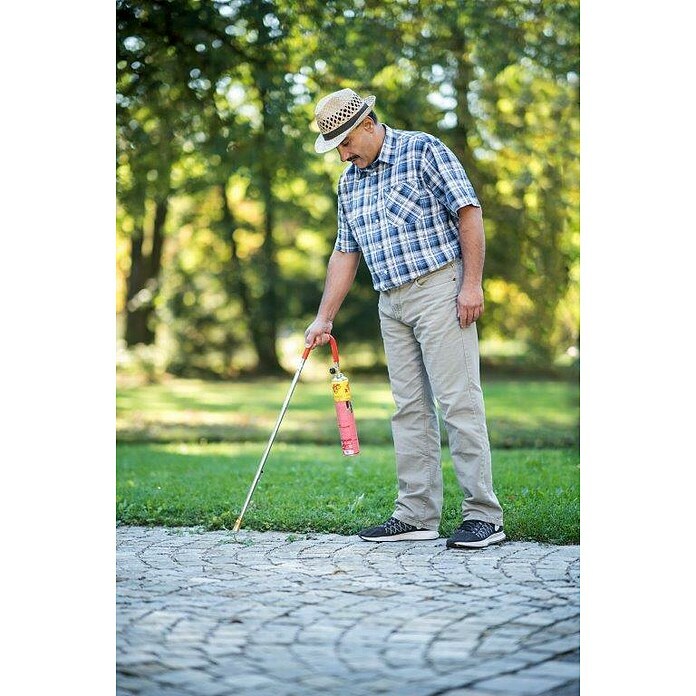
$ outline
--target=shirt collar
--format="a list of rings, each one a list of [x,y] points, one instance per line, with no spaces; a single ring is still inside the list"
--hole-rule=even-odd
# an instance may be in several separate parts
[[[397,137],[393,130],[385,124],[383,124],[385,128],[385,137],[380,151],[374,161],[368,167],[361,169],[355,167],[357,174],[361,177],[371,173],[377,168],[380,161],[390,165],[394,163],[396,154],[396,143]]]
[[[382,161],[388,164],[394,164],[396,153],[396,136],[393,130],[384,123],[385,131],[385,137],[380,151],[375,161]]]

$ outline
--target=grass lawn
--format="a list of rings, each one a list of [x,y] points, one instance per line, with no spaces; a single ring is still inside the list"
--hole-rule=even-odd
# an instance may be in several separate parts
[[[229,382],[208,382],[191,379],[171,379],[161,384],[119,387],[117,395],[117,434],[120,442],[192,442],[204,440],[208,442],[267,442],[291,381],[290,378]],[[493,448],[556,448],[577,447],[579,442],[579,385],[573,382],[525,379],[486,380],[483,385],[490,439]],[[276,442],[334,445],[337,440],[334,408],[328,381],[305,381],[304,376],[298,384]],[[387,382],[382,379],[350,379],[360,441],[388,445],[392,443],[390,421],[395,406]]]
[[[338,446],[275,444],[244,520],[244,527],[251,529],[352,534],[366,526],[383,521],[392,511],[397,488],[392,447],[368,444],[358,457],[343,457]],[[212,529],[233,527],[265,447],[261,443],[216,444],[147,444],[122,444],[117,446],[117,515],[121,523],[165,526],[200,525]],[[533,540],[562,544],[579,542],[579,456],[577,450],[494,450],[494,484],[506,515],[505,526],[508,539]],[[443,456],[445,496],[441,533],[447,535],[459,524],[461,495],[448,453]]]
[[[117,395],[117,519],[120,523],[231,529],[241,508],[290,383],[290,379],[220,382],[172,378],[160,384],[133,386],[120,383]],[[394,405],[388,385],[384,379],[364,378],[350,379],[361,445],[361,455],[348,458],[341,454],[328,378],[319,382],[303,378],[298,385],[243,523],[246,528],[294,533],[325,532],[352,534],[389,516],[397,493],[390,420]],[[504,509],[506,534],[511,539],[567,544],[579,542],[579,454],[578,445],[579,391],[577,383],[526,379],[488,380],[483,384],[493,453],[494,487]],[[440,533],[446,536],[461,522],[461,496],[448,451],[443,449],[445,497]]]

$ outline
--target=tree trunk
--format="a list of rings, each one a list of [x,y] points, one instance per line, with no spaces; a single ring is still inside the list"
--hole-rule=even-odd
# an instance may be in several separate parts
[[[164,236],[164,227],[168,211],[168,198],[157,201],[152,231],[152,243],[150,253],[146,255],[143,252],[144,230],[142,225],[136,229],[131,239],[131,267],[127,283],[126,323],[125,336],[126,344],[130,347],[140,343],[150,345],[155,342],[154,313],[154,302],[159,285],[159,275],[161,267]]]
[[[138,294],[144,291],[147,277],[146,260],[143,255],[143,231],[142,226],[134,230],[131,240],[131,264],[127,284],[126,321],[125,336],[126,344],[130,347],[139,343],[150,344],[154,341],[154,335],[148,325],[149,316],[144,305],[138,301]]]
[[[276,248],[273,232],[275,217],[275,208],[272,190],[273,177],[271,145],[267,141],[268,129],[275,127],[270,121],[267,102],[269,97],[265,89],[261,89],[260,94],[262,101],[263,124],[259,137],[260,180],[259,185],[264,206],[264,240],[257,258],[262,288],[261,296],[251,316],[250,324],[252,337],[258,358],[257,372],[265,374],[274,374],[285,373],[279,361],[276,347],[278,328],[278,268],[276,256]]]
[[[262,373],[276,373],[283,372],[278,359],[276,348],[278,326],[277,299],[277,291],[278,271],[276,257],[276,247],[273,235],[274,209],[274,201],[272,195],[272,175],[264,160],[261,173],[261,191],[264,202],[265,215],[264,224],[264,241],[261,248],[260,268],[262,275],[262,294],[259,304],[256,308],[255,331],[253,331],[255,347],[259,358],[258,371]]]

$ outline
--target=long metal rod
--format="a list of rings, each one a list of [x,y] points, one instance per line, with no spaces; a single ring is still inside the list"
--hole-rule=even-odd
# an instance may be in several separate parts
[[[303,356],[299,367],[295,374],[282,407],[280,413],[261,460],[250,489],[247,495],[245,502],[233,528],[234,532],[238,532],[241,526],[243,517],[250,502],[263,470],[264,465],[268,456],[294,391],[310,350],[306,350]]]

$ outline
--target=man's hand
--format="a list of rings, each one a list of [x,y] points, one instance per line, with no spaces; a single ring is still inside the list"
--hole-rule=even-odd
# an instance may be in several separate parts
[[[479,285],[473,287],[463,286],[457,298],[457,314],[461,328],[465,328],[469,326],[481,316],[484,310],[484,297],[482,287]]]
[[[329,338],[333,325],[331,321],[317,317],[310,325],[305,332],[305,347],[313,347],[325,345],[329,342]]]

